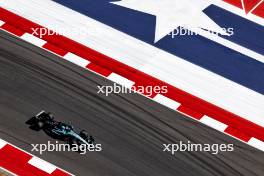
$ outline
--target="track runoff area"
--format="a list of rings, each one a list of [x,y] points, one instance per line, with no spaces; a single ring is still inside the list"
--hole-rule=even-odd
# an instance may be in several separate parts
[[[214,128],[225,133],[226,134],[232,136],[257,148],[263,150],[263,127],[262,127],[239,116],[214,105],[207,102],[188,93],[144,73],[134,69],[115,60],[62,36],[54,35],[49,35],[49,31],[46,35],[40,37],[38,34],[31,35],[32,28],[47,29],[4,9],[0,9],[2,24],[1,28],[6,30],[38,46],[57,54],[67,60],[87,69],[95,72],[111,80],[128,88],[133,88],[144,87],[145,91],[148,86],[154,87],[156,85],[162,90],[158,90],[158,94],[154,92],[150,94],[149,98],[162,104],[172,109],[176,110],[185,114],[189,117],[193,118]],[[167,87],[167,92],[163,90],[164,86]],[[140,93],[147,93],[143,91],[142,91]]]
[[[16,38],[5,32],[1,32],[1,58],[1,86],[1,111],[1,123],[0,129],[1,147],[0,151],[2,167],[12,173],[19,175],[67,175],[71,173],[75,175],[146,175],[150,174],[156,176],[177,174],[182,176],[199,175],[261,175],[263,171],[263,152],[253,148],[220,132],[187,117],[160,104],[150,100],[138,94],[131,93],[106,95],[98,92],[98,86],[114,86],[114,83],[94,73],[66,61],[55,55]],[[55,119],[72,125],[78,130],[85,129],[94,136],[96,142],[102,144],[102,152],[87,152],[83,154],[72,151],[59,151],[41,150],[33,150],[32,144],[53,145],[57,142],[42,132],[36,132],[28,128],[24,122],[37,113],[42,109],[49,110],[55,115]],[[65,143],[59,141],[60,145]]]
[[[11,25],[6,24],[3,28],[9,32],[18,36],[23,36],[22,38],[35,44],[36,45],[44,48],[51,51],[56,54],[68,58],[67,60],[69,60],[74,63],[80,66],[89,68],[88,65],[91,64],[90,69],[91,70],[104,76],[109,78],[109,79],[122,84],[125,86],[131,87],[129,86],[134,84],[133,83],[133,82],[125,78],[106,69],[99,67],[101,66],[93,65],[90,61],[79,59],[77,55],[70,54],[66,51],[62,49],[52,45],[47,44],[45,40],[43,44],[42,40],[38,39],[33,36],[28,36],[28,34],[24,33],[24,31],[14,27]],[[212,127],[224,132],[227,127],[226,125],[208,117],[203,117],[201,121],[208,125],[213,125]],[[248,141],[252,144],[261,149],[262,142],[254,138],[248,140],[248,136],[238,135],[234,137],[238,138],[241,137],[240,139],[244,141]],[[174,110],[176,106],[180,107],[180,104],[178,104],[167,99],[163,97],[161,97],[162,101],[161,99],[162,104],[164,104],[169,107],[173,107]],[[145,91],[140,92],[144,94],[149,93],[145,96],[149,96],[149,98],[154,98],[159,96],[153,96],[152,92],[145,89]],[[197,119],[197,116],[201,116],[200,114],[196,115],[193,111],[188,110],[186,114]],[[167,90],[160,88],[162,89],[158,91],[165,91]],[[122,91],[127,91],[127,89],[122,89]],[[106,93],[106,91],[101,91],[101,93]],[[53,170],[53,171],[56,170],[55,166]],[[4,25],[4,22],[1,23]],[[160,99],[161,98],[156,98],[156,99]],[[46,47],[42,47],[45,45]],[[6,142],[2,142],[3,144]],[[47,45],[49,46],[48,48]],[[117,89],[112,89],[115,90]]]

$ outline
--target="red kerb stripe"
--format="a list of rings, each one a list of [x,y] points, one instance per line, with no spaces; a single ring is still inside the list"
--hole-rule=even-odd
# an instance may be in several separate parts
[[[192,109],[192,111],[196,112],[200,114],[206,115],[227,125],[237,128],[242,132],[247,134],[260,140],[264,141],[264,128],[240,117],[234,114],[212,104],[205,101],[186,92],[153,77],[126,65],[98,52],[94,50],[62,36],[54,35],[52,36],[46,35],[41,38],[45,40],[53,45],[75,54],[85,59],[85,58],[89,59],[92,63],[87,66],[97,71],[98,71],[97,67],[102,68],[118,74],[128,79],[146,86],[151,85],[168,86],[168,93],[164,94],[165,96],[182,104]],[[30,33],[32,33],[31,28],[43,28],[36,24],[14,14],[0,7],[0,17],[6,22],[14,26]],[[101,71],[102,74],[108,75],[103,72]]]

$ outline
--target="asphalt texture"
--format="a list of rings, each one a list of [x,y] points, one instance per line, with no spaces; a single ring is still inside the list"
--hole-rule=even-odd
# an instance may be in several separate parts
[[[208,127],[137,94],[112,94],[107,97],[97,93],[97,86],[112,85],[113,83],[94,73],[88,71],[62,59],[44,50],[13,37],[0,30],[0,138],[1,138],[76,175],[107,176],[264,176],[264,153],[213,129]],[[42,131],[37,132],[30,129],[24,122],[37,113],[41,110],[53,112],[56,120],[71,124],[77,130],[85,129],[95,137],[96,142],[102,144],[103,150],[99,152],[90,152],[84,155],[74,152],[46,152],[41,155],[37,152],[31,152],[32,144],[40,144],[49,141],[56,142]],[[178,152],[174,155],[163,151],[163,144],[174,143],[181,141],[187,142],[188,140],[194,143],[209,144],[234,144],[234,152],[224,152],[214,155],[209,152]]]

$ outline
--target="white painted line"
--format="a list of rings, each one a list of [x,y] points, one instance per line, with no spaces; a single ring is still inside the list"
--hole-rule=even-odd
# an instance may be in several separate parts
[[[121,76],[115,73],[111,73],[108,77],[108,79],[121,85],[125,87],[130,88],[136,83],[132,81],[127,79],[127,78]]]
[[[0,21],[0,26],[2,26],[5,22],[1,20]]]
[[[248,141],[248,144],[263,151],[264,151],[264,142],[257,139],[253,137]]]
[[[13,176],[17,176],[17,175],[6,169],[2,167],[0,167],[0,172],[1,170],[8,173]]]
[[[47,42],[43,40],[28,33],[26,33],[22,35],[21,38],[29,42],[30,43],[31,43],[37,46],[42,47],[46,42],[47,44]]]
[[[30,164],[49,173],[50,172],[52,173],[56,168],[57,170],[57,168],[66,173],[68,173],[68,175],[72,175],[72,174],[66,171],[61,168],[59,168],[39,158],[20,148],[3,140],[0,137],[0,149],[7,144],[10,145],[18,150],[23,152],[33,157],[27,162]],[[45,169],[42,169],[43,167],[47,169],[43,170]],[[40,166],[42,167],[41,169]],[[14,173],[13,175],[15,175]]]
[[[256,8],[260,6],[260,4],[264,2],[264,0],[260,1],[259,2],[259,3],[254,6],[249,12],[250,13],[252,13]]]
[[[255,59],[256,60],[260,62],[264,63],[264,56],[259,53],[256,52],[247,48],[237,44],[233,42],[218,36],[208,32],[209,33],[204,32],[206,33],[199,33],[199,35],[203,36],[213,41],[229,48],[233,50],[238,52]]]
[[[245,9],[245,5],[243,0],[241,0],[242,7],[245,13],[246,13]]]
[[[0,0],[0,6],[34,22],[51,30],[56,31],[59,27],[64,29],[68,26],[85,28],[90,32],[83,35],[77,35],[67,31],[64,36],[77,42],[93,49],[118,61],[154,77],[197,97],[239,116],[260,126],[264,127],[264,122],[262,118],[264,111],[263,107],[264,103],[264,97],[263,95],[223,77],[189,62],[183,59],[128,35],[112,28],[89,17],[76,12],[68,8],[63,8],[58,4],[52,1],[26,0],[18,0],[14,1],[6,0]],[[230,9],[236,9],[235,7],[225,3],[226,6],[233,7]],[[23,3],[23,6],[17,6],[18,3]],[[239,9],[240,13],[245,14],[243,10]],[[45,9],[53,9],[53,11],[48,11]],[[223,2],[219,0],[214,0],[217,2]],[[32,4],[39,4],[33,7]],[[264,20],[262,18],[262,26]],[[149,68],[145,70],[141,68]],[[230,100],[230,95],[233,98]]]
[[[33,157],[27,162],[30,164],[50,174],[54,171],[57,167],[50,163],[39,158],[34,156],[35,157]]]
[[[158,94],[152,99],[155,101],[159,103],[172,109],[176,110],[181,104],[171,99],[159,94]]]
[[[4,147],[7,143],[7,142],[1,139],[0,140],[0,149]]]
[[[219,0],[221,1],[217,0],[213,0],[213,4],[222,8],[231,12],[244,18],[254,22],[258,24],[263,26],[264,22],[264,19],[255,15],[250,13],[248,14],[245,13],[245,10],[239,8],[226,2]]]
[[[227,127],[227,125],[223,123],[211,118],[207,116],[203,116],[200,120],[200,122],[201,122],[215,129],[223,132]]]
[[[73,63],[82,67],[85,67],[91,62],[78,56],[72,53],[68,52],[63,58]]]

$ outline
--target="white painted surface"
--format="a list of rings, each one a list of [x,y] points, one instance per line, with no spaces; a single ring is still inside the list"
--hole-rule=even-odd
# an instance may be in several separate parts
[[[204,0],[184,0],[186,1],[178,0],[173,1],[169,0],[161,0],[159,2],[162,6],[157,7],[157,2],[153,2],[153,0],[131,0],[129,1],[125,0],[115,2],[111,2],[114,4],[140,11],[156,16],[156,27],[155,42],[159,41],[162,38],[178,27],[183,26],[192,27],[188,30],[197,29],[194,32],[201,27],[210,31],[217,32],[224,35],[229,35],[223,31],[223,29],[219,26],[205,14],[203,12],[204,7],[208,6],[208,3],[204,5]],[[228,40],[218,36],[209,32],[203,31],[205,32],[200,32],[200,35],[213,41],[219,44],[227,47],[233,50],[255,59],[259,61],[264,63],[264,56],[247,48]],[[181,15],[183,10],[187,15]],[[191,16],[195,17],[195,19],[189,17]],[[200,7],[199,4],[203,4]]]
[[[219,131],[223,132],[227,127],[227,125],[223,123],[211,118],[207,116],[203,116],[200,120],[200,122],[201,122]]]
[[[28,162],[30,164],[50,174],[54,171],[57,167],[52,164],[45,161],[37,157],[33,156]]]
[[[259,140],[255,138],[251,138],[248,143],[250,145],[263,151],[264,151],[264,142]]]
[[[234,6],[228,3],[223,1],[224,0],[211,0],[213,4],[224,9],[229,11],[242,17],[249,20],[254,22],[260,25],[264,26],[264,19],[255,15],[250,13],[248,14],[246,14],[244,10]]]
[[[82,67],[85,67],[91,62],[78,56],[72,53],[68,52],[63,58],[73,63]]]
[[[47,43],[47,42],[39,38],[34,36],[34,35],[27,33],[24,34],[20,37],[24,40],[26,40],[26,41],[35,45],[41,47],[45,44]]]
[[[264,1],[264,0],[262,0],[258,2],[248,13],[251,13],[259,7]],[[243,0],[242,2],[244,2]]]
[[[212,31],[219,33],[223,35],[227,35],[227,33],[217,24],[203,12],[203,10],[199,4],[203,3],[204,0],[198,0],[194,1],[188,0],[156,0],[155,1],[151,0],[121,0],[123,1],[111,2],[111,3],[128,8],[150,14],[156,16],[155,39],[155,43],[161,39],[175,29],[180,26],[186,26],[192,28],[189,30],[195,29],[194,32],[198,29],[203,28],[207,30]]]
[[[0,21],[0,26],[2,26],[5,22],[1,20]]]
[[[0,140],[0,149],[4,147],[7,143],[7,142],[1,139]]]
[[[90,34],[77,36],[70,33],[64,34],[68,37],[113,58],[134,68],[144,72],[196,96],[220,107],[236,114],[254,123],[264,127],[264,96],[240,85],[233,82],[175,56],[134,38],[79,13],[48,0],[1,0],[0,5],[5,8],[39,24],[53,30],[57,28],[84,27],[90,31]],[[15,5],[20,2],[19,6]],[[47,9],[53,9],[52,11]]]
[[[115,73],[111,73],[108,77],[108,79],[121,85],[125,87],[130,88],[136,83],[132,81],[127,79],[127,78],[121,76]]]
[[[254,51],[242,46],[228,40],[223,38],[216,35],[215,35],[208,33],[200,33],[200,35],[213,41],[217,43],[227,47],[233,50],[243,54],[249,57],[259,61],[260,62],[264,63],[264,55],[262,55]]]
[[[162,95],[158,94],[152,99],[155,101],[159,103],[172,109],[176,110],[181,104],[177,102]]]
[[[27,162],[30,164],[38,168],[41,167],[46,167],[47,165],[47,168],[45,169],[48,173],[52,171],[52,172],[59,167],[54,166],[54,165],[47,162],[35,156],[34,156],[28,152],[16,146],[5,141],[0,138],[0,150],[2,145],[2,147],[5,146],[7,144],[12,146],[13,147],[17,150],[22,151],[22,152],[27,154],[33,157]],[[68,172],[60,168],[58,168],[62,171],[69,174],[69,175],[73,175]],[[43,168],[42,170],[44,171]],[[10,173],[12,174],[11,171]],[[15,175],[14,173],[13,175]]]

